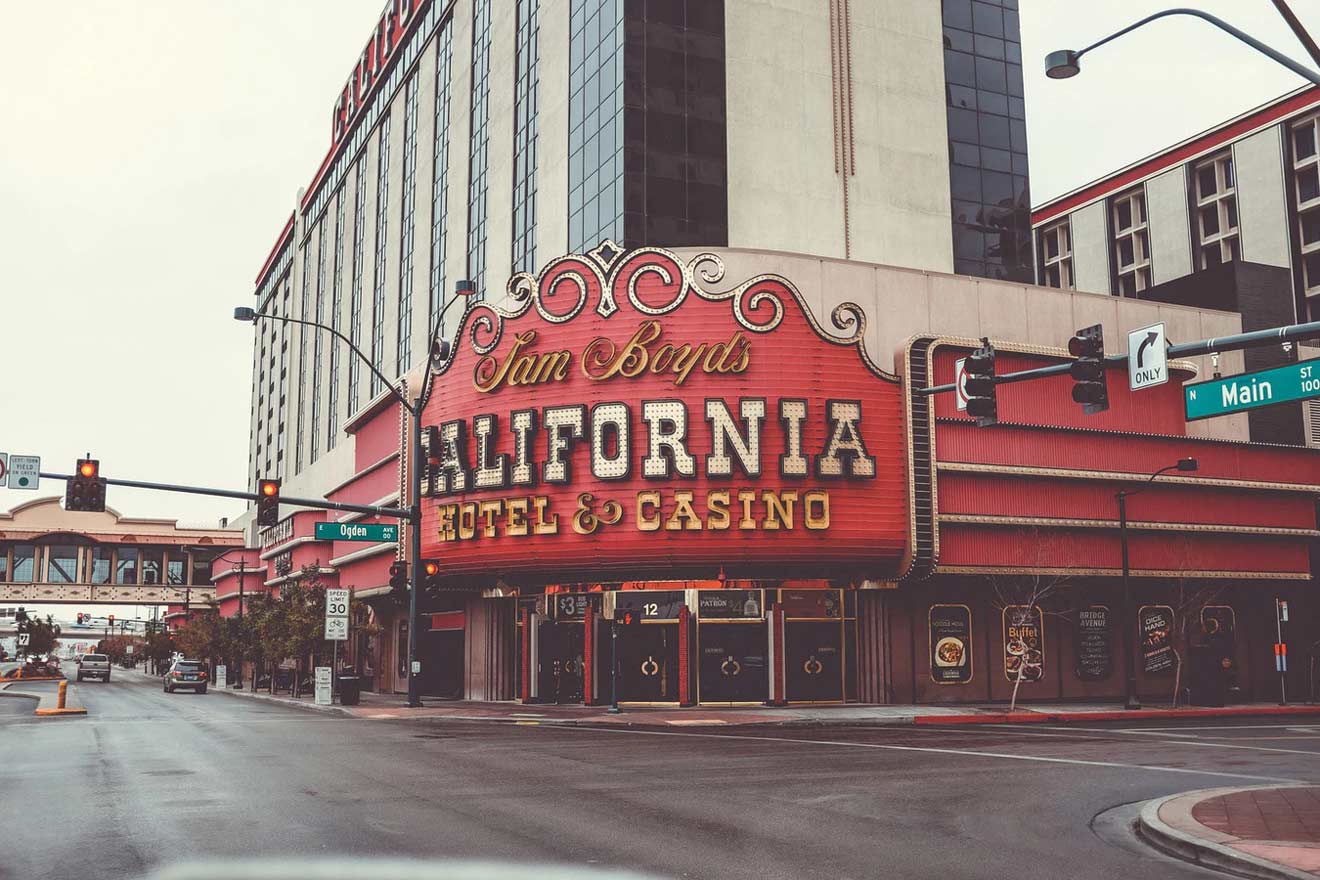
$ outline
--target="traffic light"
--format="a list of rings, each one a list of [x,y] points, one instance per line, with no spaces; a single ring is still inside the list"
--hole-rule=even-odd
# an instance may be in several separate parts
[[[275,526],[279,520],[280,489],[281,483],[279,479],[260,479],[258,483],[257,522],[258,527],[265,528]]]
[[[995,424],[997,420],[997,404],[995,382],[995,350],[987,338],[982,338],[982,346],[974,351],[965,359],[964,368],[966,375],[964,386],[967,399],[966,404],[966,412],[975,418],[978,426],[985,426]]]
[[[1075,359],[1069,371],[1074,381],[1072,396],[1074,401],[1083,405],[1083,412],[1089,415],[1107,410],[1109,405],[1106,381],[1103,330],[1102,325],[1097,324],[1079,330],[1068,342],[1068,351]]]
[[[640,623],[642,618],[638,612],[632,610],[616,609],[614,619],[614,623],[622,625],[629,626]]]
[[[66,481],[65,510],[70,511],[97,512],[105,510],[105,482],[99,475],[99,460],[85,458],[78,460],[74,475]]]
[[[400,560],[392,563],[389,569],[389,585],[391,589],[391,595],[401,604],[407,601],[408,583],[408,563]]]
[[[77,613],[77,625],[81,627],[84,623],[84,614],[80,612],[81,613]]]

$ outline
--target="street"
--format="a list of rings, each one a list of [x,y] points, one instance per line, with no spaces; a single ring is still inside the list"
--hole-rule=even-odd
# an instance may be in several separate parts
[[[90,716],[44,722],[11,713],[0,716],[1,785],[8,808],[0,877],[135,877],[171,860],[210,857],[416,856],[562,862],[624,867],[665,877],[1173,877],[1211,875],[1115,837],[1114,822],[1093,819],[1114,807],[1186,789],[1320,779],[1320,726],[1285,722],[1108,728],[783,728],[751,733],[711,730],[635,731],[471,723],[350,720],[221,694],[163,694],[155,680],[125,671],[107,684],[83,683],[77,690]]]

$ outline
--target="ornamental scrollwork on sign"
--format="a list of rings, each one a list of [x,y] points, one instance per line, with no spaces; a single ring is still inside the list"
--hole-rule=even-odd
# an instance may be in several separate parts
[[[532,307],[549,324],[568,323],[590,306],[604,320],[616,315],[624,301],[644,316],[659,317],[677,310],[691,294],[711,302],[729,302],[733,318],[745,331],[761,334],[775,330],[784,320],[786,302],[791,298],[818,337],[832,344],[856,347],[864,363],[876,375],[896,382],[896,377],[873,362],[865,348],[866,314],[860,305],[844,301],[831,310],[827,329],[812,311],[799,289],[788,279],[774,274],[758,275],[726,289],[717,289],[726,276],[726,266],[718,255],[703,251],[684,264],[673,251],[649,246],[626,252],[609,239],[587,254],[570,254],[552,260],[536,274],[518,273],[509,278],[503,303],[475,302],[468,306],[459,324],[473,352],[484,357],[496,348],[502,339],[504,321],[520,318]],[[444,361],[432,358],[433,372],[443,374],[454,362],[457,346]]]

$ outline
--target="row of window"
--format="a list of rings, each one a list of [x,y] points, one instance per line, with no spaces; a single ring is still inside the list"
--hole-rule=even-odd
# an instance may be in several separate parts
[[[0,547],[0,582],[17,583],[152,585],[210,585],[210,571],[213,554],[191,553],[185,550],[153,547],[93,546],[70,544],[45,544],[19,543]]]
[[[1190,197],[1192,212],[1191,224],[1197,270],[1240,258],[1236,183],[1231,152],[1204,159],[1193,166]],[[1151,285],[1151,257],[1146,200],[1144,186],[1110,197],[1108,204],[1113,289],[1120,295],[1134,297]],[[1039,240],[1039,258],[1042,284],[1067,290],[1075,287],[1072,232],[1069,217],[1041,229]]]

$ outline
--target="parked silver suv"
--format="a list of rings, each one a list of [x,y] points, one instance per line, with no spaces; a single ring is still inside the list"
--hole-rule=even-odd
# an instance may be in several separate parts
[[[164,692],[172,693],[179,688],[191,688],[197,693],[203,694],[207,692],[208,676],[201,660],[175,660],[164,677]]]

